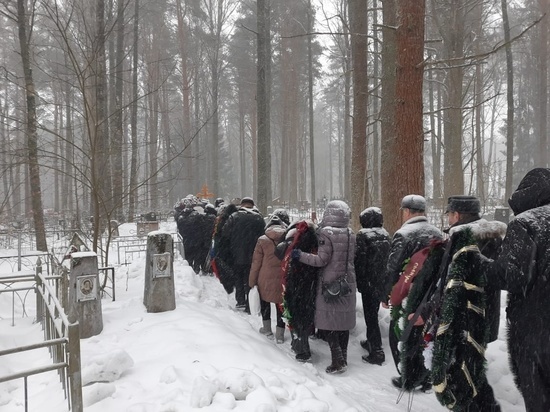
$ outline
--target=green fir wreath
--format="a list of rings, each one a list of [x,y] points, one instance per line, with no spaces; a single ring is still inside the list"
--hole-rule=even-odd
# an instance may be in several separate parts
[[[433,387],[437,398],[442,405],[453,411],[466,411],[470,402],[477,394],[477,390],[486,379],[486,361],[484,356],[486,345],[486,323],[485,314],[486,302],[484,289],[486,281],[480,270],[480,255],[470,228],[455,233],[451,239],[453,243],[451,252],[453,257],[448,269],[442,297],[439,321],[433,349],[432,378]]]
[[[438,272],[445,249],[444,243],[439,243],[431,248],[428,257],[413,283],[409,294],[403,303],[403,308],[396,312],[396,335],[400,338],[403,330],[407,327],[409,315],[414,314],[432,283],[437,281],[436,277]],[[418,366],[424,364],[422,342],[417,333],[411,333],[406,341],[400,343],[400,369],[404,389],[410,391],[414,389],[425,377],[428,372],[425,368],[418,370]],[[422,358],[417,361],[420,356]]]

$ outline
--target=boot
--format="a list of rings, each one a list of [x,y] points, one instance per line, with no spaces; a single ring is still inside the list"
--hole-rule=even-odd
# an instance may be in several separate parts
[[[283,327],[278,327],[277,325],[276,330],[275,336],[276,338],[276,342],[277,344],[281,344],[284,343],[284,336],[285,328]]]
[[[326,373],[331,374],[339,374],[344,372],[348,369],[344,359],[341,347],[336,345],[330,347],[331,351],[332,362],[331,365],[326,368]]]
[[[271,321],[270,319],[268,320],[263,320],[263,325],[259,330],[260,333],[267,336],[272,336],[273,334],[271,326]]]
[[[362,360],[367,363],[379,365],[383,364],[385,360],[385,355],[383,351],[384,350],[379,349],[371,352],[368,356],[363,354],[362,359]]]

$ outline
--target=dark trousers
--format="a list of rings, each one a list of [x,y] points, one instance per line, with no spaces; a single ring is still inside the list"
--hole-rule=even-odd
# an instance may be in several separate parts
[[[251,265],[249,264],[242,265],[234,265],[233,269],[235,278],[235,294],[237,305],[246,305],[246,308],[249,309],[248,300],[248,294],[250,289],[248,285],[249,274]]]
[[[324,335],[327,342],[331,350],[331,353],[335,353],[340,349],[344,360],[347,364],[347,351],[349,340],[349,331],[347,330],[345,331],[327,331]]]
[[[366,326],[366,338],[370,348],[370,352],[382,349],[382,342],[380,329],[378,319],[378,314],[380,302],[370,290],[363,293],[362,294],[363,309]]]
[[[510,353],[511,369],[515,373],[516,383],[524,399],[527,412],[533,412],[550,411],[550,346],[548,345],[547,334],[540,334],[539,341],[525,343],[525,334],[529,332],[521,329],[512,324],[509,329],[508,349]]]
[[[309,343],[309,337],[311,333],[311,328],[294,327],[291,331],[291,347],[294,352],[298,355],[299,354],[310,355],[311,353]]]
[[[271,320],[271,302],[267,302],[261,299],[260,300],[260,310],[262,318],[262,320]],[[276,317],[277,327],[285,328],[285,324],[283,320],[282,319],[282,312],[280,309],[279,305],[275,304],[276,310]]]

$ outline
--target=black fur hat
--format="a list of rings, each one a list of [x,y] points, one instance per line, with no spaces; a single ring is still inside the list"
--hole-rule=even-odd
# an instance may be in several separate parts
[[[480,214],[481,210],[480,202],[478,198],[474,196],[462,195],[458,195],[454,196],[450,196],[448,199],[448,202],[446,210],[446,213],[453,212],[473,214]]]

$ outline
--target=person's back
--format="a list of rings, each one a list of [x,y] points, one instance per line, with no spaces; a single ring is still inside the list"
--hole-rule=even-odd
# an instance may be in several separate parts
[[[396,231],[392,238],[386,273],[386,284],[383,303],[387,303],[393,287],[398,282],[406,260],[435,241],[442,240],[442,232],[429,222],[425,215],[426,201],[421,195],[410,194],[404,197],[401,202],[402,221],[404,222],[400,229]],[[392,357],[399,373],[399,362],[408,361],[419,363],[412,368],[422,374],[426,369],[419,359],[407,356],[401,357],[398,345],[400,337],[396,333],[396,320],[393,316],[390,325],[389,340]],[[393,385],[399,388],[403,387],[404,383],[401,376],[392,378]],[[419,327],[415,327],[411,335],[411,340],[421,333]],[[424,390],[431,387],[427,378],[421,383]]]
[[[459,196],[452,196],[448,199],[447,214],[456,213],[455,221],[446,231],[452,239],[455,234],[464,230],[469,229],[482,255],[493,260],[498,256],[506,230],[506,224],[498,221],[488,221],[480,216],[481,208],[479,199],[473,196],[457,195]],[[486,318],[489,330],[489,335],[487,343],[495,341],[498,337],[500,318],[500,291],[490,287],[485,287],[486,311]]]
[[[257,286],[260,298],[260,307],[263,323],[260,333],[270,336],[272,335],[271,320],[271,303],[276,303],[276,319],[277,323],[276,336],[277,343],[283,343],[284,339],[284,331],[285,325],[282,319],[282,313],[280,306],[283,301],[283,289],[281,273],[281,262],[275,254],[277,244],[283,240],[286,232],[286,224],[276,216],[272,216],[268,222],[264,235],[260,236],[256,244],[253,256],[249,277],[249,288]]]
[[[387,231],[382,227],[383,221],[381,212],[379,208],[372,207],[365,209],[360,216],[360,222],[362,227],[356,235],[356,244],[355,267],[358,291],[362,293],[369,291],[377,298],[379,302],[383,300],[383,292],[385,284],[385,273],[390,247],[390,237]]]
[[[264,232],[265,223],[263,217],[255,207],[254,201],[250,198],[246,197],[241,200],[241,206],[237,211],[230,216],[222,232],[222,237],[228,238],[231,255],[232,266],[236,281],[235,287],[236,291],[237,308],[244,309],[249,313],[248,300],[248,278],[253,255],[257,240]]]
[[[318,285],[315,306],[315,327],[323,332],[331,350],[332,363],[326,369],[326,373],[343,373],[347,368],[347,351],[349,339],[349,331],[355,327],[356,321],[355,309],[356,301],[356,282],[354,266],[355,240],[355,233],[348,227],[350,216],[350,210],[347,204],[342,201],[332,200],[327,205],[318,232],[319,246],[317,254],[305,253],[294,250],[294,258],[305,264],[316,267],[322,267]],[[324,291],[328,285],[341,284],[344,280],[349,286],[349,293],[343,295],[337,294],[337,298],[333,300],[327,298]]]
[[[550,347],[547,343],[550,339],[550,298],[550,168],[535,168],[527,173],[509,200],[509,204],[514,213],[515,217],[509,224],[499,257],[495,260],[484,263],[487,276],[487,281],[490,286],[508,291],[507,317],[508,321],[508,347],[511,367],[516,383],[524,398],[527,412],[550,411]]]
[[[395,232],[392,238],[387,267],[387,280],[385,292],[386,297],[389,295],[393,286],[398,280],[405,261],[418,251],[426,247],[434,240],[442,240],[443,236],[441,230],[430,223],[425,215],[425,211],[426,203],[424,197],[417,195],[408,195],[403,198],[401,208],[404,222],[400,229]]]
[[[378,321],[378,314],[380,303],[383,299],[384,289],[386,281],[385,273],[390,246],[390,237],[388,233],[383,227],[383,216],[381,210],[376,207],[370,207],[361,212],[359,220],[362,226],[356,236],[356,246],[354,263],[358,290],[361,294],[366,329],[366,339],[360,342],[362,347],[370,353],[361,358],[368,363],[381,365],[385,360],[385,355],[383,351],[380,329]]]
[[[231,216],[227,223],[227,229],[230,235],[230,246],[232,258],[234,264],[250,264],[252,260],[253,251],[258,238],[263,234],[265,223],[260,213],[256,209],[241,208]]]

